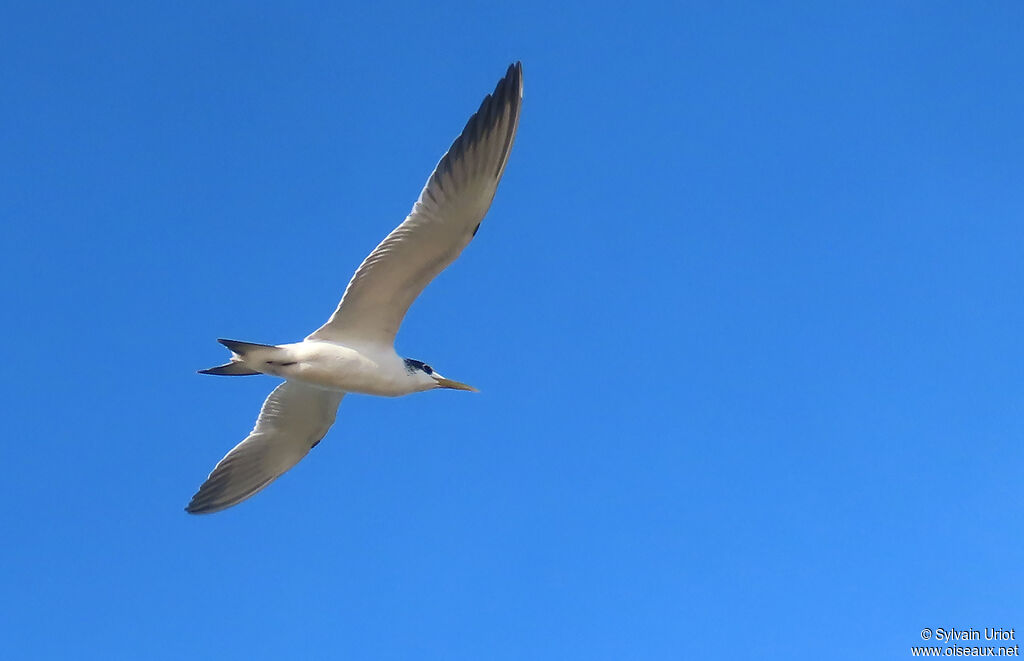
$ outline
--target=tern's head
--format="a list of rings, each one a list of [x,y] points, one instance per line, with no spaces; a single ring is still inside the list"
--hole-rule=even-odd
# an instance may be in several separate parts
[[[433,369],[428,365],[418,360],[406,358],[404,361],[407,373],[415,380],[422,390],[428,390],[436,388],[444,388],[462,390],[477,392],[476,388],[444,377]]]

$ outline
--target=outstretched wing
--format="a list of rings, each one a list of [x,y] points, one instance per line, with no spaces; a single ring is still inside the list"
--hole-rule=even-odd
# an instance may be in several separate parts
[[[254,428],[247,438],[232,449],[216,466],[185,509],[192,514],[213,513],[235,505],[257,493],[300,461],[325,435],[335,419],[338,406],[345,393],[317,388],[300,383],[286,381],[277,387],[265,401]]]
[[[307,338],[360,344],[391,345],[408,308],[429,282],[454,261],[471,240],[491,203],[506,165],[518,126],[522,96],[522,78],[521,63],[512,64],[492,94],[487,96],[431,175],[411,213],[364,261],[351,280],[338,307],[328,322]]]

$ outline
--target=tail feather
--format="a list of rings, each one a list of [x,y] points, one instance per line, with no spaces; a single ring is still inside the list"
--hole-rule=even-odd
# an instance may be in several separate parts
[[[246,367],[243,363],[234,361],[226,364],[198,371],[201,374],[235,376],[240,376],[255,375],[261,373]]]
[[[218,341],[220,343],[236,354],[243,356],[248,352],[257,349],[276,349],[277,347],[273,345],[267,345],[220,338]]]
[[[243,376],[259,374],[260,372],[247,366],[245,359],[248,353],[269,350],[278,351],[278,346],[245,342],[221,338],[217,340],[233,353],[230,363],[198,371],[202,374],[234,376]],[[261,362],[257,356],[257,364]]]

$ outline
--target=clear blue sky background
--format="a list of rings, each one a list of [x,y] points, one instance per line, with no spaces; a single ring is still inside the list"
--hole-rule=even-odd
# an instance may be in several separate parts
[[[1022,527],[1024,155],[1024,8],[1013,2],[567,4],[546,2],[472,8],[436,3],[241,3],[8,5],[0,15],[0,179],[4,433],[0,560],[0,656],[9,659],[567,659],[908,658],[922,627],[1024,627]],[[483,393],[433,392],[395,400],[350,396],[325,442],[266,492],[221,515],[190,517],[182,508],[216,461],[247,433],[273,378],[217,379],[194,373],[226,358],[215,337],[280,343],[300,339],[328,317],[357,263],[408,211],[431,169],[510,61],[524,61],[525,102],[518,140],[496,200],[473,245],[415,304],[399,336],[398,351],[480,387]]]

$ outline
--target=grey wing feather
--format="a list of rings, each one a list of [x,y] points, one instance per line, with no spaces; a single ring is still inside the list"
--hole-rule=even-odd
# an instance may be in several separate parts
[[[406,220],[372,251],[353,276],[337,309],[326,324],[307,338],[359,343],[391,344],[409,307],[430,281],[452,262],[472,239],[491,203],[508,160],[518,125],[522,98],[522,68],[518,61],[510,67],[491,95],[487,96],[435,169]]]
[[[322,439],[335,420],[337,409],[344,393],[321,389],[295,382],[284,382],[267,397],[253,430],[248,437],[232,449],[216,466],[185,509],[191,514],[213,513],[228,508],[254,495],[296,464]]]

